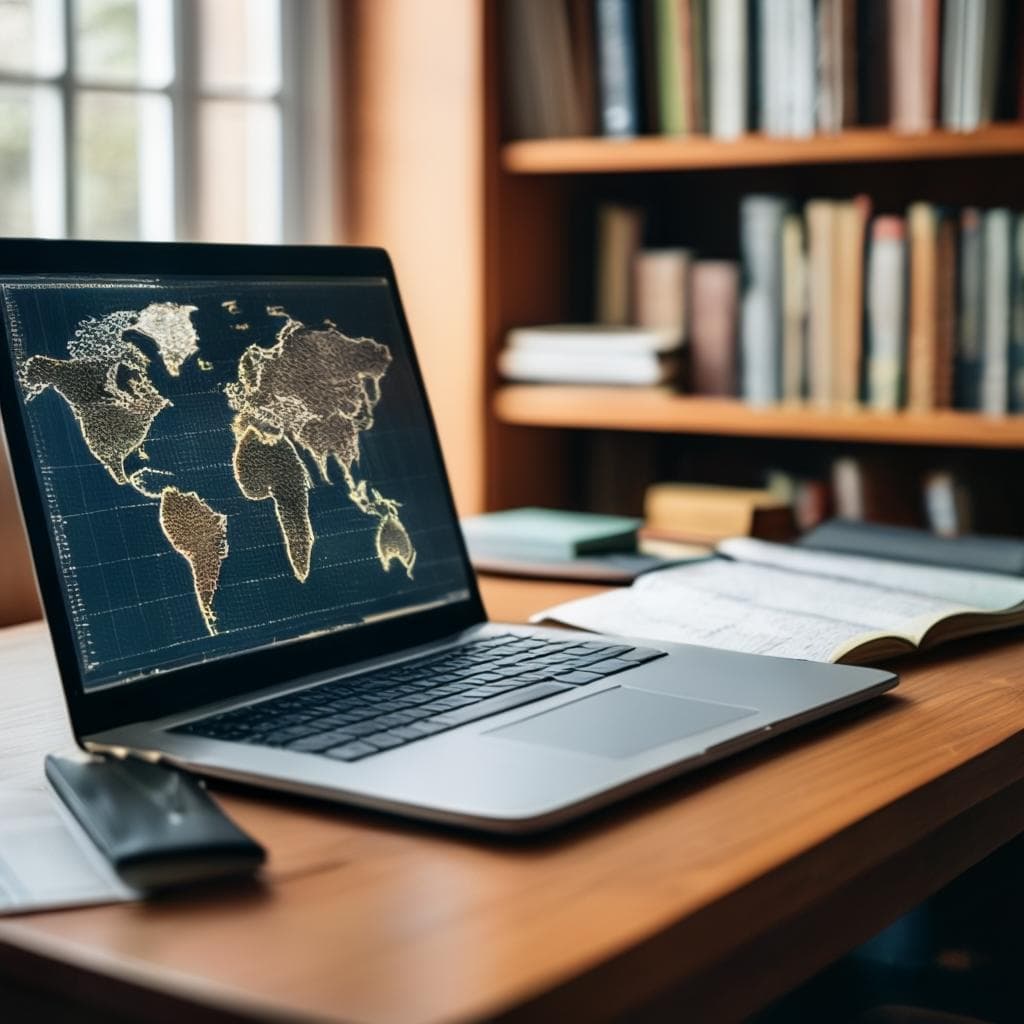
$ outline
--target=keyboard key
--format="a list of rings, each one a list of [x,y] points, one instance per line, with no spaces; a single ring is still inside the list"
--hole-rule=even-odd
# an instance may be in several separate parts
[[[354,738],[351,733],[343,730],[330,730],[319,734],[299,739],[287,744],[287,749],[298,752],[319,752],[336,745],[349,742]]]
[[[593,682],[602,678],[602,676],[596,673],[574,670],[557,673],[554,680],[559,683],[565,683],[573,685],[582,685]]]
[[[622,659],[612,658],[590,663],[585,667],[584,671],[590,673],[595,673],[601,675],[609,675],[629,669],[635,668],[642,663],[635,661],[629,661]]]
[[[440,714],[431,720],[450,726],[460,725],[524,705],[570,690],[570,686],[553,683],[540,683],[499,696]]]
[[[377,748],[361,741],[355,741],[333,747],[323,751],[324,756],[343,761],[354,761],[378,752]]]
[[[636,647],[616,656],[625,660],[642,663],[666,656],[667,652],[650,648]]]
[[[363,742],[372,746],[380,750],[385,750],[400,746],[404,743],[403,738],[388,731],[376,733],[363,738]]]

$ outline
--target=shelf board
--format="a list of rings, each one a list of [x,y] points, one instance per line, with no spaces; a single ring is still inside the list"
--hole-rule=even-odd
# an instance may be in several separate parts
[[[879,413],[865,410],[834,411],[792,406],[754,408],[734,399],[679,395],[661,388],[627,388],[539,385],[511,385],[500,388],[493,399],[496,418],[503,423],[539,427],[656,432],[718,436],[760,437],[948,447],[1024,449],[1024,416],[997,417],[957,411]]]
[[[523,140],[506,143],[501,150],[504,169],[515,174],[547,174],[676,171],[809,164],[957,159],[999,156],[1024,156],[1024,123],[1007,123],[988,126],[971,133],[939,131],[916,135],[894,133],[888,129],[860,128],[833,135],[821,135],[808,138],[776,138],[751,134],[729,142],[702,136],[642,136],[626,139],[595,137]]]

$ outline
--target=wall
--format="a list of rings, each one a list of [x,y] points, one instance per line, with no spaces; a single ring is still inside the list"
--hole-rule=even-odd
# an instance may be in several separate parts
[[[460,514],[480,510],[483,500],[483,146],[482,3],[478,0],[351,0],[345,5],[343,101],[343,186],[345,193],[342,232],[346,242],[382,246],[390,251],[426,380]]]

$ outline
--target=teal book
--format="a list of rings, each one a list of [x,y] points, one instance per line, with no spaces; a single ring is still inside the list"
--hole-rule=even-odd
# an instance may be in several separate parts
[[[626,517],[525,507],[470,517],[462,521],[462,528],[471,556],[501,557],[518,559],[565,560],[602,552],[631,552],[636,550],[637,531],[643,520]]]

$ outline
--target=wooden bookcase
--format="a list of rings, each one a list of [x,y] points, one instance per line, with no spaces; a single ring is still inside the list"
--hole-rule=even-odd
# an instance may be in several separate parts
[[[866,452],[912,465],[983,465],[987,473],[1023,476],[1024,417],[997,418],[964,412],[875,414],[862,410],[819,410],[809,407],[750,408],[739,401],[672,394],[669,390],[505,385],[496,376],[495,359],[510,326],[588,318],[593,260],[592,223],[595,204],[606,199],[643,203],[667,242],[692,245],[705,256],[738,256],[738,200],[749,191],[776,192],[800,197],[869,194],[879,211],[901,211],[915,198],[953,205],[1024,205],[1024,124],[998,124],[967,135],[940,131],[924,135],[900,135],[880,128],[858,128],[839,135],[802,139],[776,139],[752,136],[728,143],[707,138],[640,137],[632,140],[585,138],[503,142],[501,133],[500,48],[493,11],[485,26],[486,99],[484,252],[486,505],[491,509],[529,503],[582,507],[592,506],[585,478],[588,462],[618,449],[625,493],[619,511],[634,510],[645,479],[680,461],[664,452],[703,453],[697,465],[745,465],[751,476],[775,459],[822,465],[841,452]]]

